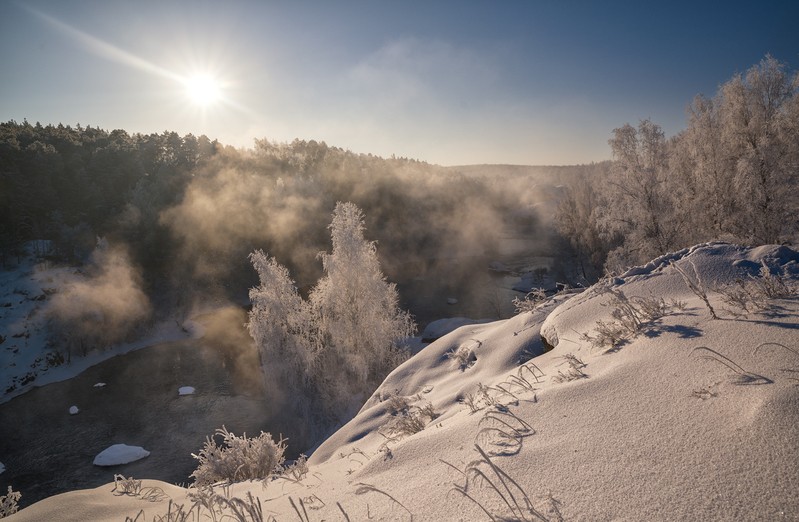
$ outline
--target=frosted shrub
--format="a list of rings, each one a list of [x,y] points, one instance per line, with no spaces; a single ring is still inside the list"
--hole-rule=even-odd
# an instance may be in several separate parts
[[[460,371],[463,371],[472,367],[477,360],[477,356],[475,354],[473,349],[468,345],[464,345],[447,352],[447,358],[454,362]]]
[[[532,311],[541,303],[547,299],[547,295],[543,289],[537,288],[539,289],[534,289],[523,298],[516,298],[512,301],[517,313]]]
[[[422,406],[413,405],[409,407],[405,410],[397,413],[387,424],[383,426],[380,432],[382,434],[390,440],[394,440],[420,432],[433,420],[440,415],[434,411],[432,404],[428,403]]]
[[[309,468],[307,462],[307,457],[305,454],[301,454],[295,461],[283,467],[281,475],[297,482],[301,481],[309,472]]]
[[[284,439],[275,442],[271,434],[262,432],[257,438],[247,438],[245,433],[242,437],[237,437],[223,426],[215,434],[223,436],[223,447],[218,447],[211,437],[207,437],[205,444],[198,454],[191,455],[199,461],[199,466],[190,476],[195,479],[195,486],[200,487],[210,485],[220,482],[232,482],[257,479],[265,479],[274,473],[279,472],[284,461],[285,443]]]
[[[0,496],[0,519],[18,512],[18,502],[21,497],[21,493],[13,491],[11,486],[8,486],[8,494],[4,496]]]
[[[760,277],[749,277],[745,279],[739,279],[733,284],[715,290],[721,294],[723,302],[737,310],[725,310],[736,316],[769,311],[774,306],[771,300],[776,299],[783,299],[793,297],[799,290],[796,285],[785,279],[778,273],[773,273],[765,263],[761,261]]]
[[[651,296],[647,298],[637,296],[627,297],[622,290],[607,288],[602,291],[610,295],[610,300],[604,305],[612,308],[611,313],[612,321],[596,321],[595,336],[584,334],[582,338],[590,342],[596,347],[615,347],[627,340],[634,338],[641,332],[651,327],[652,323],[675,310],[683,310],[686,304],[679,301],[669,301]]]

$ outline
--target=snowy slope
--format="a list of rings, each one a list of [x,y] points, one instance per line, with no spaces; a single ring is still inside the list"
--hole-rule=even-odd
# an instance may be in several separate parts
[[[758,274],[761,260],[792,285],[799,285],[799,254],[785,247],[744,248],[711,243],[666,256],[573,296],[557,298],[534,310],[505,321],[462,327],[434,342],[389,375],[356,417],[321,445],[309,459],[310,469],[302,480],[279,479],[232,485],[228,494],[244,499],[249,492],[260,500],[264,516],[280,520],[558,520],[799,520],[799,300],[794,297],[770,300],[768,310],[735,316],[716,291],[707,295],[721,319],[712,319],[704,300],[690,290],[671,262],[702,280],[707,288],[719,287]],[[56,519],[120,520],[144,510],[143,521],[166,514],[169,499],[188,508],[191,504],[185,490],[147,480],[144,485],[162,487],[165,495],[156,503],[112,493],[113,485],[48,498],[10,517],[9,521]],[[642,322],[637,334],[611,348],[594,346],[599,328],[615,321],[609,290],[667,303],[662,317]],[[555,348],[543,354],[542,333]]]

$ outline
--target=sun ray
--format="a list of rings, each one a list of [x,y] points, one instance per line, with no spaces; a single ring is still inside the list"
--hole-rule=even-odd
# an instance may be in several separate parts
[[[184,79],[179,75],[150,62],[69,25],[51,16],[24,4],[24,8],[58,30],[77,41],[91,52],[110,60],[183,83]]]
[[[252,110],[233,100],[226,92],[227,82],[223,81],[216,71],[209,69],[195,69],[195,74],[179,74],[98,38],[27,5],[22,5],[26,10],[60,32],[73,40],[89,52],[108,60],[158,76],[168,79],[183,87],[184,100],[202,109],[203,115],[211,106],[222,105],[243,114],[252,115]]]

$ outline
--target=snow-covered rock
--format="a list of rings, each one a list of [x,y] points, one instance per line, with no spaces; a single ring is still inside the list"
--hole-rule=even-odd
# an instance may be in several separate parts
[[[130,446],[123,444],[115,444],[105,449],[95,457],[93,464],[97,466],[112,466],[124,464],[136,461],[144,458],[150,455],[150,452],[138,446]]]
[[[69,407],[69,413],[70,415],[74,415],[78,414],[80,410],[79,409],[77,406],[74,405]]]
[[[179,388],[178,392],[180,396],[191,395],[195,393],[195,388],[191,386],[184,386]]]

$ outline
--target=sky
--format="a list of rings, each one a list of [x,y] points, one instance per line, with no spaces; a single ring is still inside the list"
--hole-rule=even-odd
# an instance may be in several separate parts
[[[0,121],[78,124],[145,133],[171,131],[201,135],[238,147],[251,147],[255,138],[284,142],[295,138],[321,141],[356,152],[413,158],[444,165],[488,163],[551,165],[586,163],[610,158],[609,138],[614,128],[650,118],[672,136],[685,127],[685,109],[697,93],[713,96],[719,85],[771,54],[794,70],[799,69],[799,1],[794,0],[701,2],[587,1],[432,1],[428,0],[294,1],[28,1],[0,0]]]

